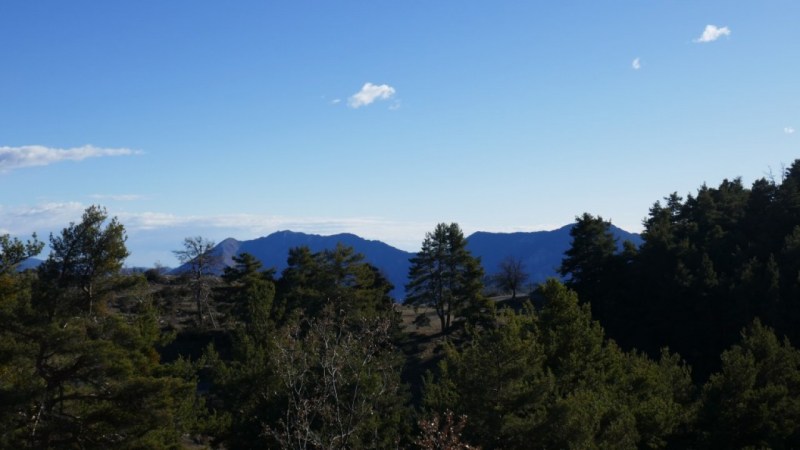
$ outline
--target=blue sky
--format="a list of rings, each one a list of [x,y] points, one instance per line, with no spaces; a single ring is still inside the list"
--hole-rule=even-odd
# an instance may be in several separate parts
[[[638,232],[651,204],[674,191],[683,195],[738,175],[748,184],[800,156],[800,1],[494,1],[142,1],[130,2],[9,0],[0,3],[0,232],[22,237],[59,231],[91,204],[103,205],[127,226],[130,265],[175,264],[171,253],[186,236],[250,239],[283,229],[324,234],[351,232],[413,251],[438,221],[459,222],[465,231],[529,231],[558,228],[584,212],[596,213],[629,230]]]

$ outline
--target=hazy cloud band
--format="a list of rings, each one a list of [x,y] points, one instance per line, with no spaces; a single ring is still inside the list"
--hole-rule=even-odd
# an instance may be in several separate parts
[[[125,148],[101,148],[90,145],[66,149],[53,148],[35,145],[15,147],[4,146],[0,147],[0,173],[8,172],[12,170],[29,167],[44,166],[66,161],[80,161],[89,158],[116,156],[127,156],[137,154],[141,152]]]

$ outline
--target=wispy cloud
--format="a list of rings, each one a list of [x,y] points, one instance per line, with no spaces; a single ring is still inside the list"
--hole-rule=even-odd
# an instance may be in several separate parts
[[[641,61],[639,57],[637,57],[632,61],[631,65],[634,70],[638,70],[641,69]]]
[[[238,239],[254,239],[282,229],[324,235],[343,233],[353,233],[365,238],[380,240],[403,249],[411,250],[418,249],[424,235],[433,226],[428,223],[397,221],[376,217],[296,217],[262,214],[183,215],[159,212],[131,212],[109,207],[108,214],[119,219],[129,234],[128,245],[133,253],[140,249],[143,241],[159,240],[158,236],[179,236],[202,235],[218,241],[227,237],[234,237]],[[56,234],[70,223],[79,221],[83,212],[89,205],[81,202],[52,202],[37,205],[9,206],[0,205],[0,231],[22,237],[38,232],[40,236],[46,236],[52,232]],[[175,246],[181,240],[175,238]]]
[[[356,109],[371,104],[377,100],[386,100],[392,98],[396,92],[396,89],[386,84],[377,85],[367,82],[362,87],[360,91],[348,98],[348,104],[350,107]]]
[[[229,237],[241,240],[255,239],[280,230],[289,230],[313,234],[328,235],[343,233],[353,233],[367,239],[379,240],[406,251],[418,251],[425,234],[435,226],[435,222],[399,221],[378,217],[296,217],[261,214],[186,215],[158,212],[131,212],[108,207],[109,216],[117,217],[124,226],[128,235],[127,245],[132,255],[126,262],[132,265],[148,265],[158,260],[168,264],[175,264],[171,250],[178,248],[184,237],[200,235],[217,242]],[[31,206],[0,206],[0,232],[23,238],[36,231],[42,239],[52,232],[56,234],[71,222],[78,222],[87,205],[80,202],[54,202]],[[555,228],[560,225],[542,224],[535,226],[508,226],[500,227],[465,223],[463,230],[468,234],[478,230],[500,232],[532,231]]]
[[[785,127],[784,129],[784,133],[787,134],[794,134],[796,130],[792,127]]]
[[[712,42],[717,40],[723,36],[728,36],[731,34],[731,30],[726,26],[722,27],[718,27],[714,25],[708,24],[705,28],[701,36],[693,41],[696,43],[707,43]]]
[[[9,207],[0,205],[0,228],[9,234],[21,236],[29,235],[33,232],[38,232],[45,236],[51,232],[56,232],[70,223],[80,219],[82,213],[87,206],[79,202],[49,202],[33,206],[27,206]]]
[[[250,239],[266,235],[279,230],[288,230],[325,235],[344,233],[353,233],[368,239],[379,239],[385,242],[402,247],[418,247],[430,224],[394,221],[372,217],[295,217],[261,214],[191,215],[180,215],[156,212],[130,213],[121,212],[116,214],[124,225],[132,231],[153,231],[169,229],[193,229],[195,234],[206,232],[214,235],[225,234],[225,237],[235,237],[239,239]]]
[[[125,148],[101,148],[90,145],[67,149],[53,148],[35,145],[30,146],[12,147],[4,146],[0,147],[0,174],[13,170],[27,167],[44,166],[64,161],[80,161],[89,158],[117,156],[127,156],[141,153],[141,152]]]

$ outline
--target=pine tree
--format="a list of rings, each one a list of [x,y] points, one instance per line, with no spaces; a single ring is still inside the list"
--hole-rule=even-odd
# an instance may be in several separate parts
[[[439,223],[433,232],[426,233],[420,252],[411,259],[405,304],[430,306],[434,308],[439,319],[442,333],[450,332],[455,319],[464,317],[478,322],[493,313],[492,305],[486,302],[481,296],[483,271],[479,261],[466,249],[466,240],[458,224],[454,223],[449,224]]]
[[[720,373],[713,374],[703,389],[702,408],[699,419],[702,443],[708,448],[797,448],[800,444],[800,352],[785,339],[781,342],[770,328],[764,326],[757,320],[741,333],[741,341],[722,354],[722,367]]]
[[[35,233],[31,239],[24,243],[16,238],[11,238],[8,234],[0,235],[0,275],[12,272],[16,270],[17,266],[25,260],[39,254],[43,248],[44,244],[38,240]]]
[[[576,217],[576,223],[570,231],[572,242],[570,247],[566,252],[558,273],[567,278],[566,285],[571,289],[575,290],[584,301],[594,302],[597,295],[603,288],[602,284],[607,282],[603,272],[609,269],[610,261],[616,252],[617,245],[616,240],[610,230],[610,223],[599,216],[595,217],[585,212],[581,217]]]
[[[118,271],[126,254],[124,228],[114,219],[107,221],[104,209],[93,207],[86,210],[82,222],[66,227],[58,238],[51,238],[52,254],[36,273],[18,274],[13,292],[0,291],[0,437],[0,448],[174,448],[194,421],[195,384],[192,376],[178,364],[173,366],[161,365],[155,347],[164,343],[153,309],[145,302],[134,308],[134,315],[124,318],[100,307],[111,294],[119,291]]]
[[[300,247],[289,250],[288,265],[277,284],[277,303],[285,309],[285,315],[302,314],[309,316],[316,316],[329,304],[346,311],[353,316],[373,316],[386,310],[393,302],[388,294],[394,287],[375,267],[364,261],[364,256],[348,246],[339,245],[335,248],[314,253],[307,247]]]
[[[50,235],[50,246],[52,251],[48,258],[39,268],[40,279],[44,287],[51,291],[46,295],[49,314],[63,313],[70,314],[92,315],[103,311],[107,297],[113,290],[114,275],[118,274],[128,253],[125,243],[127,238],[122,224],[115,217],[109,220],[105,209],[98,206],[91,206],[85,210],[80,223],[71,223],[69,227],[63,229],[59,236]]]
[[[313,254],[306,246],[290,250],[289,266],[274,285],[269,272],[263,272],[250,256],[242,255],[236,259],[237,265],[224,275],[227,285],[218,291],[218,296],[227,296],[224,302],[239,305],[231,310],[234,320],[229,357],[225,359],[212,348],[206,352],[204,363],[213,385],[207,405],[220,413],[215,439],[229,448],[387,448],[401,438],[407,419],[404,391],[399,379],[401,361],[393,342],[398,324],[388,293],[392,287],[378,272],[349,247],[341,246]]]
[[[637,353],[624,353],[612,342],[605,340],[602,328],[591,317],[588,304],[579,304],[576,294],[557,281],[549,280],[538,291],[544,301],[541,311],[534,311],[530,305],[521,313],[506,312],[498,318],[498,328],[481,330],[460,350],[449,345],[437,374],[428,374],[425,381],[425,406],[434,412],[442,414],[449,410],[467,417],[469,426],[464,429],[465,439],[487,449],[572,448],[664,448],[674,438],[685,435],[692,418],[693,394],[689,372],[677,356],[665,352],[657,363]]]

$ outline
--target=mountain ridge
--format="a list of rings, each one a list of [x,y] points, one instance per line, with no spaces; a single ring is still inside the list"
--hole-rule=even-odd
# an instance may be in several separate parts
[[[233,257],[243,253],[249,253],[261,261],[265,268],[273,268],[279,273],[287,267],[288,252],[292,247],[307,246],[313,253],[334,248],[339,244],[352,247],[356,252],[364,255],[365,261],[380,269],[396,288],[390,294],[400,302],[405,296],[405,286],[410,265],[409,259],[417,254],[396,248],[382,241],[366,239],[352,233],[340,233],[326,236],[287,230],[281,230],[255,239],[240,241],[232,237],[224,240],[215,246],[212,253],[219,258],[215,273],[222,273],[224,268],[233,265]],[[531,283],[539,283],[550,277],[558,277],[557,269],[565,252],[571,245],[570,229],[576,224],[572,223],[554,230],[544,231],[502,233],[478,231],[467,237],[467,249],[480,259],[487,276],[496,273],[503,258],[512,257],[521,260]],[[642,241],[640,236],[612,225],[610,230],[617,240],[620,248],[625,240],[629,240],[638,246]],[[187,269],[185,264],[172,272],[179,273]]]

